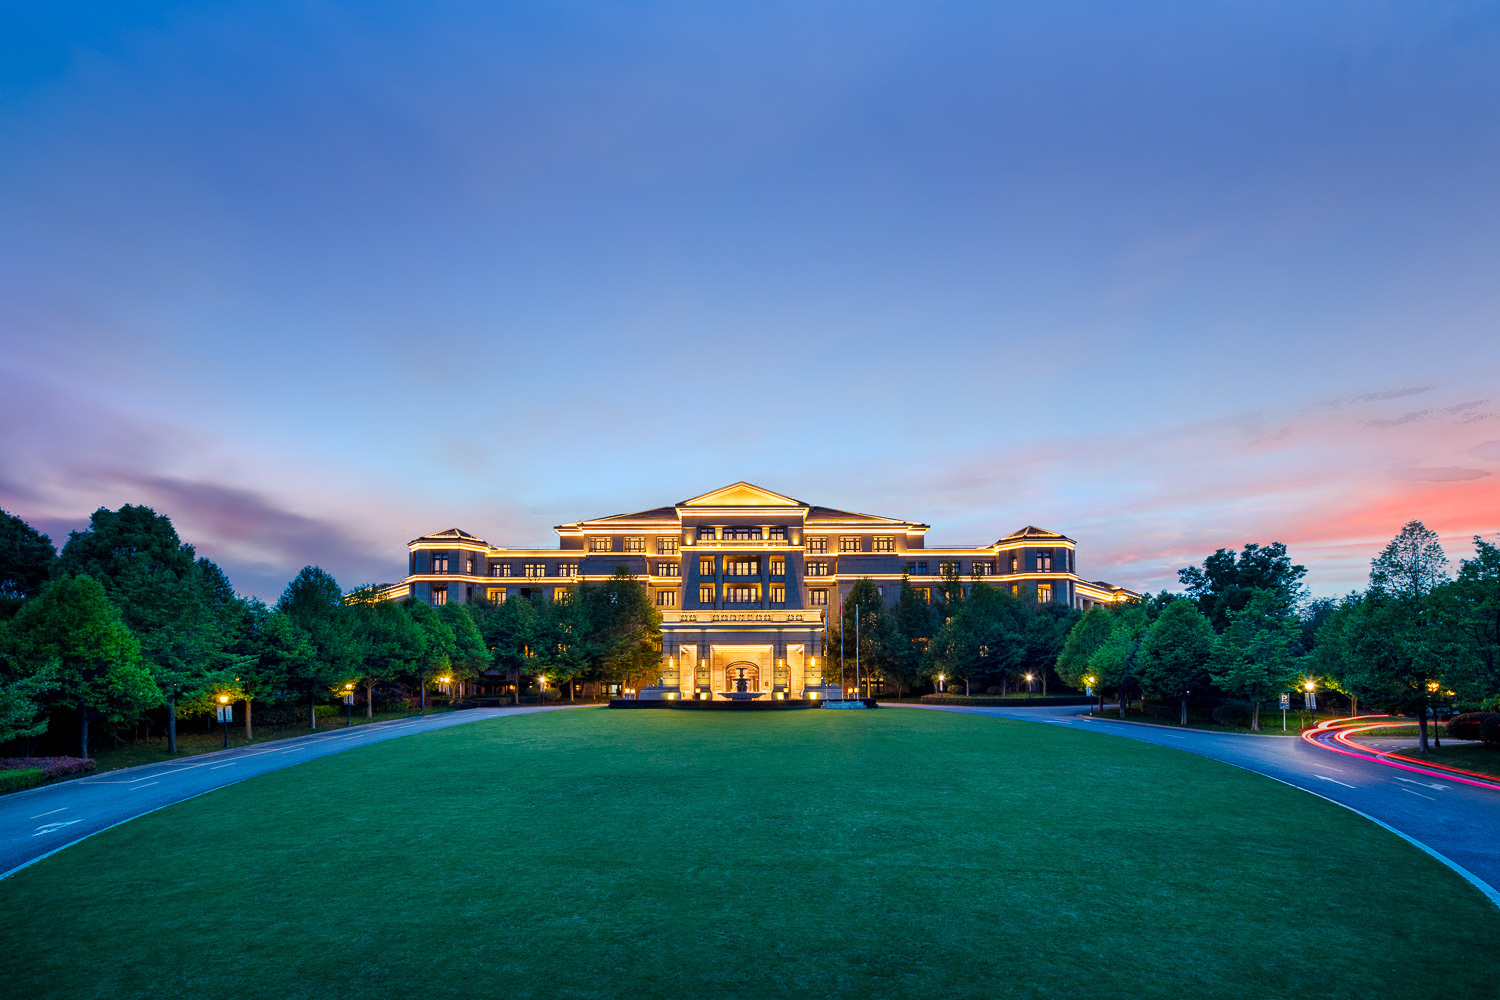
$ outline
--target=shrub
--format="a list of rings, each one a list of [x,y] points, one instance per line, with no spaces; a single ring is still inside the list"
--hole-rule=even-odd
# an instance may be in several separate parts
[[[45,780],[46,776],[40,768],[28,768],[26,769],[14,769],[0,770],[0,794],[21,790],[39,785]]]
[[[1032,706],[1053,705],[1087,705],[1093,703],[1093,699],[1080,695],[1016,696],[964,695],[943,693],[922,695],[920,701],[925,704],[937,704],[987,706],[1022,705]]]
[[[1480,738],[1486,746],[1493,748],[1500,748],[1500,714],[1492,714],[1480,724]]]
[[[541,692],[541,699],[546,702],[551,702],[559,700],[561,696],[560,690],[553,688],[548,688]]]
[[[1006,692],[1002,687],[993,685],[986,688],[984,693],[987,695],[1002,695]]]
[[[343,715],[343,706],[339,705],[315,705],[314,710],[315,718],[321,719],[337,717]]]
[[[1447,735],[1455,739],[1476,740],[1481,740],[1481,728],[1484,722],[1488,719],[1496,717],[1497,713],[1487,712],[1469,712],[1460,714],[1449,720],[1446,727]]]
[[[92,772],[97,766],[95,760],[63,756],[56,757],[0,758],[0,774],[15,770],[39,769],[47,780],[51,780],[71,775]]]
[[[1212,716],[1213,720],[1221,725],[1232,726],[1248,726],[1252,720],[1253,714],[1251,706],[1242,703],[1230,702],[1225,702],[1213,709]]]

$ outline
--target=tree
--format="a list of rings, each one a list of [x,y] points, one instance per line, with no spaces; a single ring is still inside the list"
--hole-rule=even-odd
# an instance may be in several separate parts
[[[1029,601],[1020,603],[1023,626],[1024,651],[1021,664],[1026,670],[1040,677],[1043,695],[1047,695],[1049,678],[1073,628],[1083,616],[1083,612],[1059,602],[1040,603]]]
[[[1441,628],[1459,647],[1447,674],[1448,683],[1462,700],[1477,704],[1494,704],[1500,693],[1500,547],[1474,536],[1475,557],[1461,561],[1456,579],[1435,589],[1436,611]]]
[[[580,585],[571,597],[578,605],[584,635],[574,634],[574,641],[582,640],[580,649],[575,652],[583,658],[586,674],[597,680],[639,686],[642,681],[653,682],[660,679],[660,614],[651,604],[646,591],[625,567],[619,566],[609,580],[596,586]],[[571,683],[580,675],[574,672],[569,678]]]
[[[0,642],[20,677],[30,679],[49,703],[76,711],[80,720],[80,755],[87,758],[91,720],[126,721],[161,703],[162,695],[140,658],[140,646],[106,596],[102,585],[87,575],[64,574],[27,603],[7,625]]]
[[[449,669],[456,650],[456,643],[452,630],[429,604],[409,598],[402,604],[421,640],[412,664],[419,688],[419,712],[425,714],[426,701],[425,697],[426,687],[429,681]]]
[[[881,617],[884,611],[884,600],[876,584],[867,577],[856,581],[843,601],[840,626],[847,649],[846,656],[853,656],[855,663],[855,680],[861,696],[866,696],[871,667],[878,668],[881,656],[880,629]]]
[[[226,660],[225,616],[234,597],[223,574],[208,560],[196,560],[193,547],[182,542],[168,518],[145,506],[123,505],[117,512],[101,508],[93,512],[88,530],[71,533],[57,564],[61,573],[87,574],[98,581],[141,646],[141,653],[166,701],[169,753],[176,753],[176,719],[180,702],[202,697],[213,686],[222,684],[234,665]]]
[[[1371,588],[1379,590],[1399,599],[1415,603],[1424,599],[1447,575],[1448,560],[1434,531],[1425,527],[1421,521],[1414,520],[1404,525],[1398,534],[1372,562],[1370,577]]]
[[[290,687],[300,688],[318,676],[318,651],[310,636],[286,611],[269,608],[258,627],[254,649],[256,657],[243,688],[247,701],[247,740],[252,736],[249,728],[250,700],[271,698]]]
[[[540,624],[538,606],[533,599],[515,596],[508,598],[488,611],[481,620],[481,636],[490,654],[492,663],[514,679],[514,703],[520,705],[521,674],[523,670],[531,665],[534,650],[538,643]]]
[[[49,537],[37,531],[20,518],[0,510],[0,621],[6,620],[16,612],[24,600],[37,596],[50,578],[56,559],[56,553]]]
[[[1180,725],[1187,726],[1187,699],[1192,691],[1205,689],[1209,686],[1208,664],[1212,655],[1215,637],[1210,623],[1190,600],[1177,600],[1168,604],[1151,627],[1143,642],[1138,667],[1138,675],[1144,691],[1154,697],[1174,697],[1180,700]]]
[[[1274,590],[1287,606],[1296,606],[1302,595],[1302,579],[1307,572],[1304,566],[1292,564],[1284,544],[1274,541],[1271,545],[1247,544],[1238,556],[1233,550],[1219,549],[1205,560],[1202,567],[1189,567],[1178,570],[1179,579],[1204,615],[1208,617],[1218,634],[1228,627],[1231,615],[1247,606],[1259,590]]]
[[[366,688],[367,718],[373,718],[374,688],[377,682],[388,682],[403,674],[414,673],[423,649],[423,636],[410,615],[396,602],[384,599],[377,586],[358,588],[346,598],[346,609],[353,638],[353,654],[356,672]]]
[[[903,576],[896,606],[890,614],[881,616],[890,622],[880,667],[882,677],[896,684],[898,700],[906,690],[920,683],[926,671],[928,649],[937,630],[937,615],[933,608],[910,583],[907,577]]]
[[[1229,626],[1216,642],[1210,664],[1212,681],[1227,693],[1253,702],[1252,729],[1259,730],[1260,703],[1285,691],[1291,683],[1301,661],[1296,651],[1300,635],[1300,626],[1282,591],[1262,589],[1242,610],[1231,613]]]
[[[454,678],[454,683],[461,686],[487,668],[489,661],[488,651],[478,627],[468,605],[454,603],[442,606],[439,610],[440,616],[454,635],[454,647],[450,658],[449,675]]]
[[[319,567],[306,565],[288,585],[276,607],[304,632],[315,654],[309,659],[288,661],[288,681],[307,693],[309,709],[310,728],[316,729],[316,700],[318,693],[356,677],[355,650],[343,604],[343,595],[335,579]]]
[[[1087,659],[1088,678],[1100,693],[1100,703],[1102,711],[1102,691],[1107,688],[1115,691],[1122,720],[1125,715],[1127,701],[1139,684],[1136,670],[1141,646],[1149,625],[1146,608],[1139,603],[1132,603],[1117,609],[1112,615],[1110,632]]]
[[[1060,679],[1068,686],[1077,689],[1092,687],[1097,695],[1099,708],[1102,712],[1103,689],[1089,680],[1090,675],[1089,660],[1108,638],[1113,629],[1113,612],[1103,605],[1095,605],[1082,616],[1069,632],[1056,661],[1055,669]]]

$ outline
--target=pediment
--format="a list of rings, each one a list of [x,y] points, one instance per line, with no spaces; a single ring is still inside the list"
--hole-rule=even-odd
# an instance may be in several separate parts
[[[802,507],[807,505],[797,500],[742,481],[709,493],[683,501],[676,506],[684,507]]]

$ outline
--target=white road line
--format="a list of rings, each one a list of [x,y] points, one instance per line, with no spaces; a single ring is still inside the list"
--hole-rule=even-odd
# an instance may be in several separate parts
[[[209,769],[217,769],[230,766],[235,766],[235,762],[230,762],[228,763],[216,765]]]
[[[1338,784],[1344,787],[1352,789],[1357,787],[1320,774],[1314,774],[1313,777],[1326,781]]]
[[[135,790],[140,788],[149,787],[152,785],[159,783],[154,781],[144,785],[136,785],[130,790]]]
[[[28,818],[34,819],[53,814],[60,811],[64,811],[69,807],[60,807],[60,808],[52,810]]]
[[[1448,790],[1448,786],[1435,783],[1430,783],[1422,782],[1398,776],[1396,780],[1436,790]]]
[[[39,827],[32,835],[33,837],[50,833],[82,821],[80,820],[70,820],[72,821],[56,822]]]
[[[1434,798],[1407,788],[1401,788],[1400,790],[1431,801],[1438,801]]]
[[[133,783],[159,777],[159,774],[148,774],[133,779],[129,779],[126,783]]]

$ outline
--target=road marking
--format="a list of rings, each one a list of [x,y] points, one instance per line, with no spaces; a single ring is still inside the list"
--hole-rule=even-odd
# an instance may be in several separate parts
[[[64,811],[69,807],[62,807],[52,810],[28,818],[33,819],[40,818],[43,816],[50,815],[60,811]]]
[[[1401,777],[1397,777],[1396,780],[1432,789],[1441,790],[1447,790],[1448,786],[1435,783],[1427,783]]]
[[[136,785],[130,790],[134,790],[146,787],[159,783],[158,782],[153,781],[143,785]]]
[[[1407,788],[1402,788],[1400,790],[1431,801],[1438,801],[1434,798]]]
[[[126,783],[128,784],[147,780],[151,778],[156,778],[161,776],[158,774],[150,774],[148,775],[144,775],[134,779],[128,779]]]
[[[80,820],[70,820],[72,821],[56,822],[39,827],[33,834],[33,837],[53,832],[82,821]]]
[[[1353,789],[1357,787],[1320,774],[1314,774],[1313,777],[1329,782],[1335,783],[1347,788]]]
[[[216,765],[209,769],[217,769],[230,766],[235,766],[235,762],[230,762],[228,763]]]

